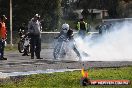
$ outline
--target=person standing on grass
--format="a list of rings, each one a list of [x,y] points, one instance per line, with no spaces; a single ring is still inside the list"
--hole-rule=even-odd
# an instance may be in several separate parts
[[[7,19],[5,15],[1,15],[3,16],[0,16],[0,60],[6,60],[8,59],[4,57],[4,50],[7,36],[7,32],[5,22],[6,18]]]
[[[41,24],[39,20],[40,20],[40,16],[37,14],[29,21],[28,28],[28,34],[31,39],[30,41],[31,49],[31,59],[34,59],[34,52],[35,54],[37,59],[44,59],[40,57],[41,47],[41,33],[42,29]]]

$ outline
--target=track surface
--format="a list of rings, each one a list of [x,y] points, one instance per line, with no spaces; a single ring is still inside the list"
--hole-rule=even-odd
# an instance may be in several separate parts
[[[83,67],[87,68],[98,67],[116,67],[132,65],[132,62],[130,61],[122,61],[124,62],[116,61],[91,61],[85,62],[69,61],[69,60],[54,62],[52,61],[53,57],[53,49],[42,49],[41,53],[41,57],[45,58],[41,60],[35,59],[30,59],[30,56],[22,56],[22,54],[16,51],[12,52],[5,52],[5,57],[9,58],[7,59],[9,60],[3,60],[1,61],[0,59],[0,72],[4,73],[17,72],[35,71],[38,70],[55,69],[81,69]]]

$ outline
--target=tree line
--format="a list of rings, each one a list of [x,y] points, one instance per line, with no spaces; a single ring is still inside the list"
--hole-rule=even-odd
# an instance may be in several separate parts
[[[25,23],[27,25],[29,21],[35,14],[39,14],[40,15],[42,20],[41,19],[42,23],[41,21],[43,28],[44,26],[43,30],[50,29],[48,30],[53,30],[57,28],[58,28],[59,24],[60,14],[60,8],[61,10],[60,5],[61,4],[60,1],[62,0],[51,0],[53,1],[49,0],[12,0],[13,17],[13,30],[17,30],[22,23]],[[9,3],[10,3],[9,1],[11,0],[0,0],[0,14],[5,14],[9,19],[9,14],[10,8]],[[8,19],[8,23],[9,25],[9,21]]]
[[[61,23],[60,22],[61,19],[64,19],[61,17],[62,13],[62,6],[64,5],[68,6],[73,9],[71,10],[80,9],[103,9],[108,10],[109,18],[118,18],[127,17],[131,17],[132,1],[130,0],[75,0],[77,1],[69,5],[67,5],[67,1],[75,1],[73,0],[12,0],[13,12],[13,30],[17,30],[22,23],[24,23],[28,24],[28,21],[37,13],[41,15],[42,22],[41,22],[43,27],[43,31],[50,31],[48,30],[54,31],[55,29],[59,29]],[[9,19],[9,14],[10,10],[9,4],[10,0],[0,0],[0,14],[5,14]],[[72,16],[69,18],[73,18],[74,20],[74,15],[69,15],[68,13],[68,16]],[[7,25],[8,23],[8,28],[9,26],[9,21],[8,19]]]

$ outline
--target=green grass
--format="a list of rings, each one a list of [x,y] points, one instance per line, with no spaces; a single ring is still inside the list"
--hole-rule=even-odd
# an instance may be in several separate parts
[[[17,80],[9,80],[11,81],[1,83],[0,86],[2,88],[83,88],[80,84],[80,79],[82,76],[80,71],[76,71],[72,72],[57,73],[49,74],[43,74],[33,75],[27,76],[21,79]],[[120,68],[92,68],[88,69],[89,78],[92,79],[124,79],[131,80],[132,82],[132,67],[122,67]],[[132,84],[128,85],[121,85],[123,86],[119,85],[102,85],[104,86],[98,85],[91,85],[84,88],[132,88]]]
[[[17,48],[17,44],[15,44],[12,46],[8,44],[9,45],[5,46],[5,51],[14,51],[19,50]]]

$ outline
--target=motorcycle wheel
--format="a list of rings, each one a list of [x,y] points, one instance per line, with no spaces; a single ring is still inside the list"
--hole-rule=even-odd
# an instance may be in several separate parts
[[[64,43],[66,42],[62,42],[62,44],[60,44],[58,43],[55,47],[53,52],[54,58],[55,59],[64,58],[66,55],[64,47]]]
[[[59,57],[60,51],[60,47],[57,45],[54,49],[53,53],[54,59],[58,59]]]
[[[21,54],[22,53],[24,52],[24,42],[23,41],[19,41],[18,46],[18,50]]]

